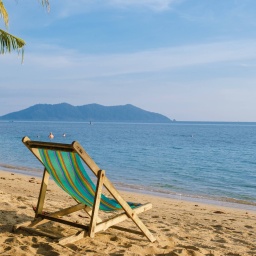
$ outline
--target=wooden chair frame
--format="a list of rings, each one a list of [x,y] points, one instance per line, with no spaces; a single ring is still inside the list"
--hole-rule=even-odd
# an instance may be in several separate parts
[[[125,231],[133,232],[135,233],[144,234],[150,242],[154,242],[156,239],[139,218],[138,214],[148,210],[152,208],[152,204],[148,203],[132,209],[115,188],[106,176],[105,171],[100,169],[78,142],[75,141],[71,144],[65,144],[48,142],[32,141],[27,137],[23,137],[22,141],[31,152],[35,155],[38,160],[42,163],[38,148],[72,152],[76,152],[88,167],[95,175],[97,178],[97,182],[93,207],[92,208],[82,203],[78,203],[74,206],[45,215],[43,213],[43,209],[47,187],[50,175],[45,167],[44,171],[39,196],[37,206],[35,212],[35,216],[34,220],[15,225],[12,230],[22,229],[42,235],[45,235],[52,238],[57,239],[60,244],[72,243],[88,235],[93,238],[97,232],[104,231],[110,227]],[[102,190],[103,185],[116,201],[121,205],[124,212],[120,213],[115,214],[117,215],[106,220],[101,220],[98,215]],[[53,221],[73,226],[77,228],[81,228],[81,231],[71,236],[61,238],[53,234],[36,229],[37,226],[49,221]],[[89,225],[84,225],[65,220],[60,218],[61,217],[80,210],[84,210],[91,218]],[[141,232],[137,232],[126,228],[115,226],[119,223],[129,218],[134,222]]]

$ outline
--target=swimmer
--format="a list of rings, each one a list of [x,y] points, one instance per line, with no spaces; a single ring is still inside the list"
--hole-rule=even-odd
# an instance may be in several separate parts
[[[54,137],[54,135],[52,133],[51,131],[48,137],[51,139],[55,138]]]
[[[62,136],[65,137],[66,137],[66,134],[64,132]]]

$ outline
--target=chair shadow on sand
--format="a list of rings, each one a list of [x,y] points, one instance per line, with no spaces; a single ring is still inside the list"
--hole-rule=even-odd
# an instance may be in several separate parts
[[[12,250],[17,250],[17,246],[23,254],[30,251],[30,247],[34,250],[36,255],[50,255],[54,256],[61,255],[56,251],[51,244],[54,240],[50,238],[44,237],[43,240],[45,241],[39,241],[38,237],[34,234],[28,232],[20,231],[13,232],[13,226],[22,221],[30,221],[34,218],[24,214],[20,214],[16,211],[1,210],[0,229],[0,237],[5,237],[5,240],[2,240],[1,246],[3,251],[0,253],[12,254]],[[54,227],[54,223],[48,222],[50,223],[45,224],[47,228],[53,230],[57,228]],[[66,229],[58,226],[58,232],[61,232]],[[13,252],[13,254],[17,254],[17,251]],[[76,248],[72,248],[70,249],[76,250]],[[23,207],[17,207],[20,208],[25,208]]]
[[[13,233],[13,226],[20,222],[24,222],[33,220],[33,216],[27,216],[29,215],[19,213],[19,209],[25,209],[25,206],[20,206],[17,211],[1,210],[1,215],[3,216],[0,221],[0,237],[5,237],[0,247],[0,252],[4,254],[10,254],[17,255],[17,249],[22,255],[26,254],[30,255],[32,250],[34,255],[51,255],[55,256],[60,255],[59,251],[63,249],[57,250],[55,246],[59,246],[56,239],[53,239],[46,236],[43,236],[28,232],[25,230],[17,230]],[[65,233],[66,230],[65,225],[60,225],[53,222],[47,222],[40,227],[41,230],[52,230],[52,232],[61,236]],[[132,244],[137,242],[141,240],[140,236],[130,236],[125,238],[131,242],[123,245],[123,249],[120,249],[114,252],[108,255],[114,256],[119,255],[123,255],[127,248],[129,248]],[[73,244],[66,244],[65,246],[69,252],[73,251],[74,253],[78,252],[82,249],[72,243]],[[118,240],[119,231],[116,233],[112,233],[107,231],[102,234],[109,236],[109,240],[112,241]],[[94,252],[93,248],[88,247],[85,252]],[[31,213],[33,210],[31,207]],[[5,219],[4,216],[8,216]],[[120,232],[125,234],[126,232]],[[95,252],[97,255],[97,250]]]

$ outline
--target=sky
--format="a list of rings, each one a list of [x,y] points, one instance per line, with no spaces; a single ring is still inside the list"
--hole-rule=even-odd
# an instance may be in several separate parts
[[[21,64],[21,56],[14,52],[10,54],[0,55],[0,116],[6,114],[24,109],[36,104],[56,104],[65,102],[75,106],[96,103],[107,106],[131,104],[148,111],[156,112],[178,121],[225,121],[256,122],[256,0],[103,0],[50,0],[50,9],[49,13],[37,0],[9,1],[5,0],[4,4],[9,14],[9,25],[8,32],[26,40],[24,62]],[[4,23],[0,19],[0,28],[4,29]]]

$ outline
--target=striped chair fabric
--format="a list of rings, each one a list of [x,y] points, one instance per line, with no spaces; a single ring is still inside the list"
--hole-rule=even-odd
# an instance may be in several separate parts
[[[91,207],[93,206],[95,194],[96,187],[95,185],[87,173],[80,159],[80,156],[76,153],[70,152],[58,151],[46,149],[39,149],[40,156],[43,163],[52,178],[57,184],[60,187],[71,196],[79,202]],[[100,210],[107,211],[114,211],[122,209],[119,203],[115,199],[109,198],[102,194],[101,197]],[[131,208],[134,208],[142,204],[128,202]]]

